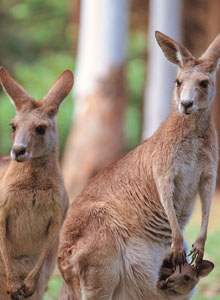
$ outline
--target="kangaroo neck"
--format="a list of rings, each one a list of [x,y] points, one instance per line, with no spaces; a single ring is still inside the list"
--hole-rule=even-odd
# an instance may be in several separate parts
[[[17,174],[15,181],[25,185],[29,184],[31,186],[38,186],[47,185],[52,179],[55,175],[59,173],[59,168],[57,156],[58,156],[57,150],[44,156],[30,159],[24,162],[17,162],[11,159],[6,175],[8,177],[14,178],[13,174]]]
[[[173,110],[170,116],[170,118],[175,119],[177,123],[182,129],[183,134],[186,135],[198,136],[199,137],[205,135],[212,122],[212,119],[211,115],[210,110],[203,110],[196,112],[194,112],[188,115],[181,113],[176,109],[177,110]]]

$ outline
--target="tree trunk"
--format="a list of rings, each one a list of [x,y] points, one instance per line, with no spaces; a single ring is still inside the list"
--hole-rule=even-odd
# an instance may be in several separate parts
[[[181,0],[150,0],[150,11],[148,46],[149,53],[148,54],[147,82],[146,86],[144,104],[143,140],[150,137],[157,129],[161,123],[167,116],[170,113],[172,104],[172,97],[173,83],[176,72],[175,67],[168,62],[164,56],[155,39],[155,30],[158,30],[166,34],[172,38],[180,41],[181,13]]]
[[[211,1],[207,0],[185,0],[183,5],[184,17],[183,21],[184,35],[184,43],[189,49],[195,57],[198,57],[204,52],[220,31],[220,22],[219,18],[220,10],[220,0],[214,0]],[[220,73],[218,70],[216,80],[217,81],[216,88],[216,95],[212,111],[217,131],[219,137],[218,141],[219,145],[219,152],[220,150],[220,121],[219,117],[220,113]],[[218,169],[217,184],[217,188],[220,189],[220,163]]]
[[[75,57],[77,50],[77,46],[76,46],[78,43],[79,30],[80,14],[80,6],[81,0],[68,0],[69,21],[68,23],[67,30],[73,35],[72,44],[73,50],[73,54]]]
[[[125,105],[125,94],[124,71],[128,22],[128,0],[119,0],[115,1],[109,0],[83,0],[81,4],[81,11],[80,30],[75,87],[75,112],[73,126],[68,138],[64,154],[63,165],[63,169],[65,184],[72,201],[81,191],[91,177],[100,170],[120,157],[123,151],[123,116]]]
[[[183,44],[192,52],[193,56],[198,57],[203,54],[203,53],[207,48],[209,44],[209,41],[207,41],[207,36],[208,32],[207,28],[207,24],[211,23],[208,16],[209,6],[212,1],[206,0],[184,0],[183,3]]]

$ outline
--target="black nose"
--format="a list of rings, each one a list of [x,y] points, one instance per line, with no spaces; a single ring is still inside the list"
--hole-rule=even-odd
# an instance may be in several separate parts
[[[181,105],[186,109],[189,108],[193,106],[193,101],[184,101],[182,103],[181,101]]]
[[[26,147],[22,145],[14,145],[12,149],[12,150],[16,156],[17,157],[21,155],[24,155],[26,151]]]

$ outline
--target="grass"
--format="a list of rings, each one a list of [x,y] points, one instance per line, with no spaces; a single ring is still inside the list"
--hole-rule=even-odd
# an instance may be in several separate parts
[[[58,298],[59,293],[62,285],[62,281],[61,276],[56,274],[51,279],[48,285],[48,289],[45,295],[44,296],[43,300],[57,300]]]
[[[206,277],[201,279],[195,294],[191,300],[220,300],[220,194],[216,194],[212,204],[208,233],[208,237],[206,245],[205,257],[204,258],[211,261],[215,264],[214,270]],[[189,224],[186,229],[184,237],[187,241],[189,246],[193,243],[196,237],[199,232],[201,220],[201,209],[199,201],[197,201],[195,207],[193,215]],[[48,289],[45,295],[43,300],[57,300],[62,285],[62,281],[60,275],[57,275],[57,270],[55,275],[53,276],[49,283]]]
[[[212,204],[209,225],[208,232],[208,236],[206,244],[205,255],[205,259],[212,261],[215,265],[214,270],[206,278],[202,278],[200,281],[195,294],[192,300],[220,300],[220,242],[219,244],[220,238],[220,194],[216,193]],[[197,201],[195,209],[190,224],[186,227],[185,237],[190,247],[195,240],[200,228],[201,216],[201,210],[199,201]]]

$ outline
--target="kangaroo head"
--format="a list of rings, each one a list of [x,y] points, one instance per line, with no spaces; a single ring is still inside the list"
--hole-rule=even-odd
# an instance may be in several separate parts
[[[196,285],[201,277],[205,277],[211,272],[215,265],[211,262],[206,260],[202,260],[198,265],[199,266],[194,266],[187,263],[183,266],[181,272],[180,271],[178,267],[166,280],[163,280],[162,284],[160,284],[159,288],[163,289],[165,291],[185,295],[190,293]]]
[[[176,78],[174,92],[174,105],[181,114],[189,115],[204,110],[209,110],[213,101],[215,93],[215,79],[220,57],[220,33],[215,39],[203,55],[199,59],[195,59],[189,51],[181,44],[173,40],[160,32],[156,31],[155,35],[158,43],[167,59],[172,63],[178,66],[179,70]]]
[[[40,102],[36,102],[9,74],[2,66],[0,69],[0,81],[3,88],[11,100],[15,107],[16,113],[15,117],[12,119],[10,124],[12,128],[12,141],[11,158],[19,162],[22,162],[32,158],[40,157],[48,154],[56,148],[57,140],[57,133],[55,117],[59,109],[60,104],[69,93],[73,84],[73,73],[69,70],[64,71],[51,88],[45,97]]]

